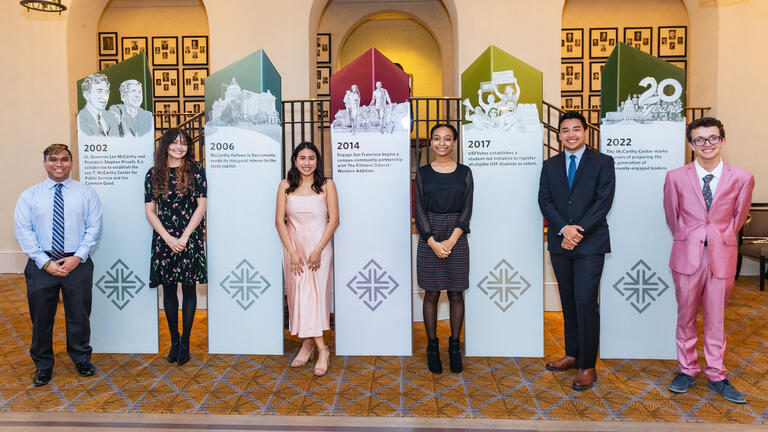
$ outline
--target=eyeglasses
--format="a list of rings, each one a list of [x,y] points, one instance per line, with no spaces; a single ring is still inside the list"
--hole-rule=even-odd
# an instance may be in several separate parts
[[[699,147],[704,147],[707,143],[713,145],[717,145],[721,143],[722,137],[714,135],[706,138],[700,137],[694,138],[691,142],[694,146]]]

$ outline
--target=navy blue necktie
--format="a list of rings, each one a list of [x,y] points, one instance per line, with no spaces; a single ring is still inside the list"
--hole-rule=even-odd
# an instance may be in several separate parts
[[[52,259],[57,260],[64,257],[64,206],[62,190],[63,184],[59,183],[54,187],[56,188],[54,196],[53,213],[52,240]]]
[[[571,154],[573,155],[570,155],[570,163],[568,169],[568,180],[569,190],[572,186],[573,182],[577,168],[576,161],[576,155]]]

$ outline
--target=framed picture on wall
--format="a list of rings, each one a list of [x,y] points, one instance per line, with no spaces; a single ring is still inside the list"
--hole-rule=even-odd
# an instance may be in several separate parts
[[[662,26],[658,28],[658,57],[685,57],[687,53],[687,26]]]
[[[330,96],[330,86],[331,66],[317,66],[316,71],[316,86],[317,96]]]
[[[595,62],[590,62],[590,73],[589,77],[590,85],[589,91],[594,92],[601,92],[601,86],[602,70],[606,63],[601,61]]]
[[[100,59],[99,62],[99,71],[101,71],[105,69],[118,63],[118,59]]]
[[[318,33],[316,36],[316,63],[330,63],[331,59],[331,33]]]
[[[624,29],[624,43],[630,46],[638,49],[650,55],[653,55],[652,50],[652,27],[628,27]]]
[[[324,101],[317,101],[315,108],[316,117],[316,121],[323,121],[329,123],[324,126],[329,127],[330,125],[330,120],[329,105],[325,104],[324,105]]]
[[[178,69],[156,69],[153,70],[154,88],[154,97],[159,97],[163,98],[172,97],[179,98],[179,74]]]
[[[190,114],[199,114],[204,112],[205,103],[204,100],[184,100],[184,112]]]
[[[592,109],[600,109],[601,107],[601,95],[597,94],[598,95],[592,94],[590,95],[589,96],[589,108]]]
[[[124,37],[121,39],[122,45],[122,59],[123,61],[140,53],[147,53],[147,37]]]
[[[118,56],[118,41],[116,32],[98,32],[99,40],[99,56]]]
[[[590,94],[588,97],[588,104],[587,108],[598,111],[589,111],[587,117],[588,122],[595,125],[600,123],[600,114],[601,102],[601,95]]]
[[[182,55],[183,65],[208,65],[208,36],[182,36],[182,45],[183,51]]]
[[[164,127],[174,127],[178,125],[179,121],[179,116],[171,116],[169,117],[157,116],[157,114],[176,114],[180,113],[180,104],[178,100],[154,100],[155,127],[157,129]]]
[[[178,37],[173,36],[171,37],[152,37],[152,50],[153,66],[178,66]]]
[[[567,110],[579,110],[583,108],[583,95],[561,95],[561,108]]]
[[[183,71],[183,95],[185,98],[190,97],[204,97],[204,81],[208,74],[208,68],[185,68]]]
[[[687,68],[687,61],[685,60],[668,60],[668,64],[669,63],[678,67],[684,70],[688,69]]]
[[[618,28],[590,28],[590,58],[608,58],[615,47],[617,42]]]
[[[582,29],[573,28],[569,29],[561,29],[561,58],[566,59],[583,59],[583,42],[584,30]]]
[[[561,63],[561,91],[566,92],[574,91],[579,92],[583,90],[583,62],[578,62],[574,63]]]

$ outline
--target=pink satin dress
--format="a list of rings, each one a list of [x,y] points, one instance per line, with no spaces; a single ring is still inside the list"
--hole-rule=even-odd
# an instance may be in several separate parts
[[[287,196],[286,209],[287,228],[294,247],[305,264],[302,274],[296,275],[290,271],[290,258],[287,252],[283,249],[283,261],[287,299],[289,311],[289,329],[292,335],[297,335],[301,338],[322,336],[324,330],[330,330],[332,244],[328,243],[321,254],[320,268],[315,271],[309,270],[306,264],[310,254],[319,242],[328,222],[328,213],[325,194],[318,194],[307,196],[300,196],[291,194]]]

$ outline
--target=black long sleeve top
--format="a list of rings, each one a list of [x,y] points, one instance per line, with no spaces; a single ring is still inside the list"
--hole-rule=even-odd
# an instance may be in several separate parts
[[[460,228],[465,233],[471,232],[469,228],[473,201],[473,180],[472,173],[469,167],[459,164],[452,173],[441,173],[434,170],[429,163],[417,169],[415,180],[414,214],[416,227],[422,239],[426,242],[433,234],[427,213],[445,214],[456,213],[460,214],[456,227]]]

